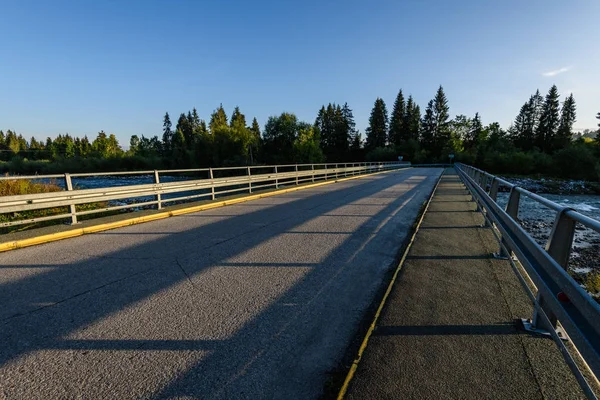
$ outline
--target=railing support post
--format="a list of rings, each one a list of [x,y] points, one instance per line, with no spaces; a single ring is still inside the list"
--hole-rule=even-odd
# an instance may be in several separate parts
[[[69,206],[71,217],[71,224],[73,225],[78,223],[77,218],[76,209],[76,205],[74,204],[70,204]],[[70,174],[66,173],[64,175],[65,183],[65,187],[67,191],[72,191],[73,189],[72,182]]]
[[[338,164],[335,164],[335,178],[337,181],[338,177]]]
[[[249,193],[252,193],[252,188],[251,173],[251,169],[248,165],[247,170],[249,182]]]
[[[495,176],[492,180],[489,194],[492,199],[495,203],[497,200],[497,196],[499,188],[499,181],[498,181]]]
[[[520,199],[520,192],[518,191],[516,186],[513,186],[510,191],[509,198],[506,209],[507,214],[516,221],[518,219],[518,215]],[[512,257],[512,252],[507,241],[502,237],[500,249],[498,254],[502,257]],[[508,248],[508,252],[504,251],[504,247]]]
[[[557,317],[546,306],[544,297],[538,292],[536,296],[536,304],[534,308],[533,316],[531,320],[530,325],[528,325],[526,320],[522,320],[526,330],[540,333],[545,334],[549,334],[544,331],[551,330],[557,330]],[[549,320],[551,326],[546,326],[545,320],[540,316],[542,310],[545,313]],[[562,335],[560,331],[556,332],[561,336],[566,337]]]
[[[215,192],[214,181],[214,177],[212,168],[209,168],[209,175],[211,182],[211,198],[214,202],[215,198]]]
[[[156,198],[157,204],[157,208],[158,210],[162,209],[162,197],[160,193],[157,193]],[[154,182],[156,185],[160,184],[160,181],[159,174],[158,170],[154,170]],[[157,187],[157,191],[159,190]]]
[[[279,188],[278,175],[278,170],[277,166],[274,167],[275,175],[275,188],[277,189]]]
[[[312,172],[311,177],[313,184],[315,180],[315,171],[314,164],[311,164],[311,170]]]
[[[553,259],[566,270],[567,268],[575,232],[576,222],[565,214],[571,208],[565,207],[558,212],[549,238],[546,245],[546,250]]]
[[[296,181],[296,185],[299,185],[298,167],[297,163],[295,166]]]
[[[323,165],[325,166],[325,180],[329,179],[328,178],[327,168],[327,164]]]

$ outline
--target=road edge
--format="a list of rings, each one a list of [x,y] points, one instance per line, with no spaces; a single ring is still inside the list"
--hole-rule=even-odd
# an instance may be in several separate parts
[[[407,256],[411,248],[426,213],[437,189],[442,178],[446,172],[445,168],[440,175],[419,217],[412,235],[406,247],[383,296],[371,323],[362,341],[356,356],[336,397],[337,400],[343,400],[361,360],[370,338],[375,328],[381,313],[386,303],[388,297],[405,262]]]

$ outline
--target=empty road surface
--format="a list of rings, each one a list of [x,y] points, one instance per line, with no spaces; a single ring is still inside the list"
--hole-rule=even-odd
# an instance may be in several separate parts
[[[419,211],[441,173],[440,169],[407,169],[324,186],[0,254],[0,398],[21,399],[80,398],[86,399],[189,398],[231,399],[318,398],[330,371],[336,367],[356,330],[357,325],[382,282]]]

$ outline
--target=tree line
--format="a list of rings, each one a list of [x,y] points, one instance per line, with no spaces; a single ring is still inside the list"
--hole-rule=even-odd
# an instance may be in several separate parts
[[[352,110],[347,103],[323,105],[317,112],[314,122],[300,121],[292,112],[269,117],[262,129],[256,118],[248,119],[237,106],[229,116],[221,104],[206,121],[201,119],[196,109],[180,114],[174,127],[168,112],[163,117],[161,134],[149,137],[132,135],[127,152],[123,150],[115,136],[102,131],[93,139],[74,137],[68,134],[40,141],[32,137],[29,141],[14,131],[0,132],[0,170],[17,173],[86,172],[140,169],[209,167],[272,164],[398,160],[398,155],[413,163],[448,162],[452,153],[457,160],[499,173],[542,174],[587,179],[598,179],[600,172],[600,134],[592,141],[593,132],[585,132],[582,138],[574,134],[573,125],[576,120],[576,104],[572,93],[561,102],[558,89],[554,84],[544,98],[538,90],[524,103],[511,126],[505,131],[496,121],[484,126],[478,112],[472,117],[461,115],[450,118],[449,102],[441,85],[423,112],[410,94],[407,98],[400,89],[389,114],[384,99],[377,98],[371,111],[364,141],[356,126]]]

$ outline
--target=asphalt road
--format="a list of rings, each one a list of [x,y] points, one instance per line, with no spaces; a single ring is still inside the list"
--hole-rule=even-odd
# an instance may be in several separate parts
[[[202,212],[66,240],[0,254],[0,398],[19,399],[78,398],[229,398],[315,398],[320,395],[329,372],[340,360],[360,320],[393,263],[400,246],[439,175],[441,169],[410,169],[353,180]]]

